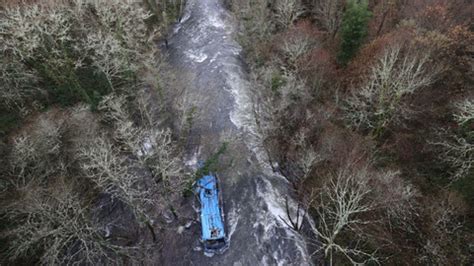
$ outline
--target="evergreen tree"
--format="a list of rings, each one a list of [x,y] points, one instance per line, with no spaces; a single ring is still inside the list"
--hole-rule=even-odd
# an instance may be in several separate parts
[[[338,56],[340,63],[346,65],[356,53],[361,45],[367,34],[368,30],[368,23],[372,13],[368,9],[368,4],[367,0],[348,0],[346,11],[344,12],[342,24],[341,35],[341,49]]]

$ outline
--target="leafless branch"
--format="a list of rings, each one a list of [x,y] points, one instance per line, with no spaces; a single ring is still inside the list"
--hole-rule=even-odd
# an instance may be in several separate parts
[[[338,31],[341,23],[344,2],[340,0],[313,0],[313,7],[312,11],[315,15],[317,19],[322,26],[326,30],[330,33],[333,38]]]
[[[314,231],[320,247],[316,252],[323,251],[326,257],[332,262],[333,252],[338,252],[344,255],[352,263],[361,264],[371,261],[377,263],[378,259],[374,253],[369,253],[362,250],[355,246],[347,246],[340,241],[338,236],[346,231],[352,231],[355,227],[372,222],[363,218],[359,215],[366,214],[375,209],[376,205],[370,198],[371,188],[369,184],[370,174],[367,167],[360,169],[355,169],[351,167],[345,167],[338,172],[337,175],[324,184],[320,191],[313,194],[311,205],[316,211],[318,215],[318,224]]]
[[[415,55],[408,53],[402,54],[401,47],[395,46],[389,48],[384,54],[377,65],[372,68],[372,73],[364,86],[359,90],[355,90],[353,95],[348,99],[344,108],[346,111],[346,117],[353,126],[372,129],[375,134],[386,128],[391,122],[396,121],[401,117],[408,116],[411,112],[410,108],[403,104],[403,97],[407,95],[412,94],[417,90],[433,83],[439,71],[435,69],[428,69],[428,55]]]
[[[303,9],[301,5],[300,1],[294,0],[277,0],[275,2],[276,16],[276,20],[278,24],[284,28],[286,28],[292,25],[295,20],[303,13]]]

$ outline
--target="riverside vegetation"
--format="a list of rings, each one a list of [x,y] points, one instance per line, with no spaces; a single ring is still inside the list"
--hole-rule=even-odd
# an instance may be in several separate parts
[[[291,182],[304,210],[288,214],[295,222],[304,212],[311,216],[317,224],[306,237],[314,262],[331,265],[362,264],[403,265],[464,265],[473,263],[474,165],[474,111],[473,68],[474,40],[472,16],[474,6],[470,1],[418,0],[413,1],[393,0],[227,0],[227,4],[237,18],[240,30],[238,38],[243,47],[249,67],[254,110],[259,137],[273,165]]]
[[[116,0],[103,2],[83,0],[71,1],[3,1],[0,10],[0,138],[1,142],[0,193],[0,264],[39,264],[46,265],[69,264],[134,264],[151,262],[161,244],[158,236],[162,226],[162,213],[172,209],[176,198],[180,198],[188,181],[182,170],[179,146],[176,142],[181,131],[170,119],[170,114],[178,113],[171,101],[173,90],[173,74],[167,68],[156,43],[172,22],[176,21],[184,5],[184,1],[134,1]]]

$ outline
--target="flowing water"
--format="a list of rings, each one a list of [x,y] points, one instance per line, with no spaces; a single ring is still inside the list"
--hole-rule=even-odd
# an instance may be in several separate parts
[[[179,70],[178,78],[185,83],[186,90],[183,97],[189,100],[186,103],[197,107],[197,116],[193,122],[187,147],[188,165],[195,166],[197,160],[205,160],[225,141],[230,142],[225,156],[228,163],[222,166],[218,173],[223,191],[227,229],[230,243],[230,247],[224,254],[207,257],[199,248],[199,227],[196,223],[193,233],[169,239],[164,244],[164,263],[171,265],[305,265],[310,264],[306,246],[302,237],[289,229],[283,221],[286,217],[285,198],[290,194],[288,184],[284,178],[272,173],[266,162],[265,155],[259,148],[251,107],[245,70],[242,63],[241,48],[235,40],[235,23],[231,15],[219,0],[188,0],[185,12],[180,23],[176,25],[168,43],[170,60],[173,67]]]

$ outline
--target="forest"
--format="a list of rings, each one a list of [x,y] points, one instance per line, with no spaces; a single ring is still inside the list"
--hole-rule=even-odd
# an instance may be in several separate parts
[[[281,0],[277,1],[261,0],[234,1],[228,0],[228,4],[239,23],[239,41],[243,46],[252,84],[254,109],[262,137],[262,144],[279,171],[290,180],[308,214],[315,217],[316,227],[308,243],[316,260],[336,265],[354,264],[423,265],[466,265],[472,263],[474,187],[474,105],[473,70],[474,40],[472,15],[474,11],[471,1],[417,0]]]
[[[149,1],[142,3],[116,0],[107,2],[79,0],[75,1],[34,1],[27,2],[7,1],[2,4],[0,16],[0,48],[2,56],[0,66],[0,128],[1,144],[0,195],[1,207],[0,264],[23,265],[62,265],[79,264],[84,265],[136,263],[146,258],[150,261],[156,256],[156,233],[162,221],[157,218],[161,210],[169,208],[187,185],[188,177],[183,174],[176,134],[171,132],[170,112],[179,113],[172,105],[168,88],[174,77],[169,73],[156,43],[178,17],[182,3],[176,1],[160,2]]]
[[[259,143],[273,171],[286,179],[298,207],[297,213],[286,206],[287,222],[281,225],[304,237],[309,259],[315,265],[470,265],[474,263],[474,71],[474,4],[468,0],[222,0],[236,27],[235,40],[240,45],[249,85],[250,104]],[[0,265],[159,265],[170,230],[185,230],[183,224],[174,229],[168,220],[181,220],[189,204],[192,184],[202,171],[190,172],[184,159],[188,139],[198,112],[184,100],[181,72],[171,66],[167,59],[168,37],[183,17],[187,2],[182,0],[104,1],[80,0],[0,0]],[[300,226],[303,219],[312,220],[311,226]],[[188,260],[176,265],[193,265]]]

